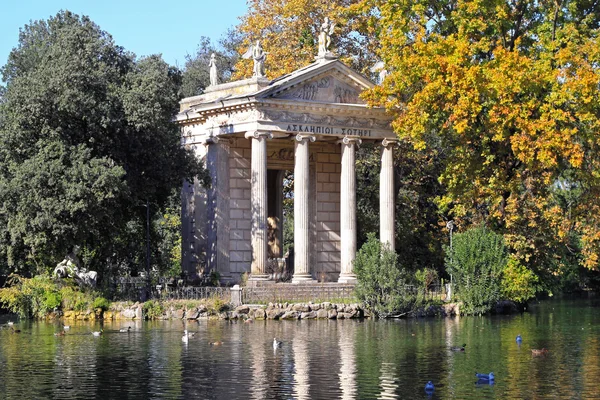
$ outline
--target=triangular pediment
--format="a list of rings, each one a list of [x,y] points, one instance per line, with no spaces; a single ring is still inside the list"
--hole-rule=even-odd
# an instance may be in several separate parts
[[[357,87],[349,84],[331,75],[325,75],[315,79],[309,80],[288,89],[280,92],[273,96],[274,98],[325,103],[365,104],[359,97],[361,90]]]
[[[291,74],[273,82],[269,88],[257,94],[256,98],[266,98],[296,101],[335,104],[355,104],[362,105],[366,103],[359,96],[363,90],[371,88],[373,84],[364,77],[337,60],[322,64],[314,64],[304,69],[299,70]]]

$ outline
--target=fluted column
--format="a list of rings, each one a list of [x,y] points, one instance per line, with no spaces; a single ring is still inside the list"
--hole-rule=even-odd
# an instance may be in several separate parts
[[[381,243],[387,245],[391,251],[395,251],[395,209],[394,186],[393,147],[397,145],[397,141],[393,139],[384,139],[382,143],[381,171],[380,176],[380,239]]]
[[[252,251],[251,280],[268,280],[267,269],[268,260],[267,245],[267,145],[266,140],[273,137],[269,132],[248,132],[245,136],[251,140],[251,239]]]
[[[294,273],[292,281],[296,283],[313,279],[310,272],[309,233],[309,141],[313,142],[317,139],[311,135],[306,135],[298,134],[295,139],[295,157],[294,180]]]
[[[352,283],[356,281],[356,276],[353,271],[354,260],[356,256],[357,242],[356,215],[356,185],[355,162],[355,149],[362,141],[358,138],[350,137],[346,136],[340,141],[342,149],[341,162],[340,195],[341,193],[340,210],[341,257],[341,270],[338,283]]]

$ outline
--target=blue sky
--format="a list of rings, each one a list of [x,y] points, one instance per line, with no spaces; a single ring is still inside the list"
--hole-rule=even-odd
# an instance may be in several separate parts
[[[120,45],[140,56],[158,53],[162,53],[164,60],[171,64],[183,67],[185,62],[185,55],[194,53],[201,36],[210,37],[215,43],[230,26],[238,25],[239,19],[247,10],[246,0],[204,0],[190,1],[128,0],[4,0],[0,10],[0,65],[4,65],[12,48],[18,44],[19,29],[32,20],[46,19],[62,9],[66,9],[81,15],[87,15],[104,30],[111,34],[116,44]]]

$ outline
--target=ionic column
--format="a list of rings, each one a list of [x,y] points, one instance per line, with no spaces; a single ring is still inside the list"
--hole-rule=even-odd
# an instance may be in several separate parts
[[[309,233],[309,141],[313,142],[317,139],[311,135],[306,135],[298,134],[295,139],[295,157],[294,180],[294,273],[292,282],[296,283],[313,279],[310,272]]]
[[[264,280],[268,279],[267,270],[268,259],[267,246],[267,145],[266,140],[273,137],[269,132],[247,132],[245,137],[251,139],[251,234],[252,255],[251,274],[251,280]]]
[[[394,186],[393,151],[393,147],[397,145],[397,141],[393,139],[384,139],[382,143],[383,147],[381,161],[380,186],[380,240],[382,244],[386,244],[391,251],[395,251],[395,209]]]
[[[340,141],[342,149],[341,160],[341,180],[340,190],[341,194],[340,211],[341,256],[341,270],[338,283],[351,283],[356,281],[356,276],[353,271],[353,266],[356,255],[357,244],[356,213],[356,185],[355,162],[355,149],[362,141],[358,138],[350,137],[346,136]]]

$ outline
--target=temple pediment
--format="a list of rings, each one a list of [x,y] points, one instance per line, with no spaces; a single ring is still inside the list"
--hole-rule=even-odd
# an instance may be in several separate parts
[[[351,104],[364,105],[365,103],[359,96],[362,91],[374,87],[368,79],[349,68],[337,60],[322,63],[316,63],[306,68],[297,71],[272,82],[270,86],[255,94],[257,98],[266,98],[286,100],[301,102],[309,102],[335,104]]]
[[[272,98],[300,101],[316,102],[323,103],[356,104],[366,104],[359,97],[360,91],[357,87],[341,80],[330,74],[328,74],[301,83],[276,93]]]

